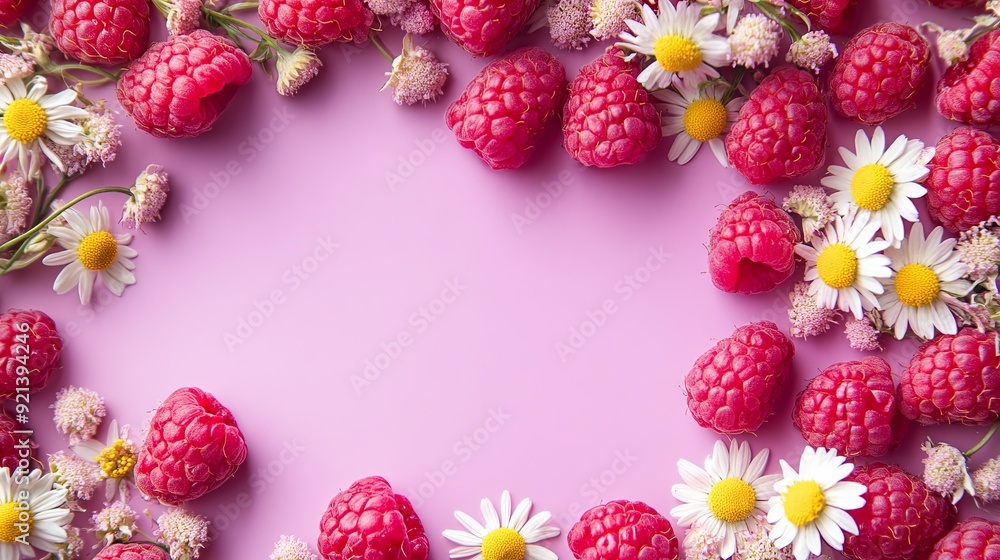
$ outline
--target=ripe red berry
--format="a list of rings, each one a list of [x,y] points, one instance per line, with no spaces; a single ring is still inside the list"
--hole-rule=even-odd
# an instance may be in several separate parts
[[[18,392],[27,388],[29,393],[34,393],[45,387],[51,375],[60,364],[62,340],[52,319],[40,311],[12,310],[0,315],[0,398],[13,399]],[[27,379],[27,384],[19,379]]]
[[[833,108],[842,115],[865,124],[876,125],[916,105],[917,94],[923,82],[930,58],[929,44],[916,29],[902,24],[888,22],[874,25],[860,32],[849,41],[838,58],[830,78],[830,91]]]
[[[853,11],[857,0],[788,0],[789,4],[805,13],[809,18],[814,27],[836,35],[843,32],[847,26],[848,22],[847,16]]]
[[[771,322],[762,321],[739,327],[730,338],[722,339],[712,348],[699,357],[685,379],[688,408],[700,426],[712,429],[721,434],[735,434],[756,431],[769,415],[787,377],[794,351],[794,344]]]
[[[982,6],[986,4],[986,0],[929,0],[930,3],[935,6],[942,9],[956,9],[961,8]]]
[[[956,63],[947,69],[937,85],[936,105],[940,114],[946,118],[967,124],[981,126],[991,126],[1000,125],[1000,29],[996,29],[980,37],[971,45],[968,57],[965,61]]]
[[[420,520],[408,499],[400,494],[395,494],[387,481],[378,475],[357,480],[348,489],[337,494],[331,501],[320,522],[319,551],[324,560],[427,560],[429,556],[429,543]]]
[[[448,108],[446,122],[462,146],[473,150],[493,169],[514,169],[524,164],[533,152],[539,137],[549,123],[554,120],[562,104],[566,84],[565,69],[558,60],[541,49],[533,47],[517,50],[488,64],[468,85],[460,98]]]
[[[610,48],[598,59],[584,66],[570,84],[569,94],[563,112],[563,132],[565,148],[572,158],[587,166],[604,168],[637,163],[650,151],[658,146],[662,138],[660,117],[652,98],[637,80],[640,70],[637,61],[626,62],[617,48]]]
[[[726,138],[726,149],[730,164],[753,184],[764,184],[778,179],[801,176],[820,167],[824,163],[827,140],[827,113],[823,98],[812,74],[789,66],[784,66],[776,69],[754,89],[740,111],[737,119]]]
[[[94,558],[94,560],[170,560],[170,556],[165,549],[153,543],[141,542],[134,543],[117,543],[103,548]]]
[[[156,136],[183,138],[196,136],[209,130],[222,112],[229,104],[239,87],[248,82],[252,73],[252,66],[246,54],[229,40],[200,29],[188,34],[171,37],[163,42],[154,44],[139,58],[133,62],[119,80],[117,87],[117,97],[124,110],[133,118],[139,128]]]
[[[375,15],[362,0],[261,0],[258,9],[258,14],[269,35],[276,39],[298,46],[317,47],[336,41],[345,42],[364,43],[368,38]]]
[[[571,529],[568,536],[569,548],[577,560],[679,560],[678,541],[670,522],[654,509],[643,502],[623,500],[615,500],[595,507],[585,512],[581,518]]]
[[[28,5],[28,0],[0,0],[0,26],[7,27],[11,26],[19,21],[24,14]]]
[[[961,126],[945,136],[938,142],[934,157],[930,163],[930,173],[925,185],[928,189],[927,200],[929,213],[933,219],[947,230],[957,234],[994,216],[1000,215],[1000,142],[987,132]]]
[[[770,198],[748,191],[735,199],[723,212],[710,232],[709,249],[709,272],[714,285],[721,290],[732,293],[751,294],[769,291],[790,277],[795,268],[794,249],[800,238],[798,230],[788,214],[776,206]]]
[[[146,0],[51,0],[50,30],[59,49],[69,57],[94,65],[113,65],[131,61],[141,55],[148,44],[150,24],[150,2]]]
[[[937,542],[927,560],[995,560],[1000,558],[1000,522],[984,519],[980,517],[972,517],[960,523]]]
[[[540,0],[431,0],[430,7],[433,14],[440,22],[442,31],[453,41],[471,54],[478,56],[489,56],[500,52],[521,29],[540,4]]]

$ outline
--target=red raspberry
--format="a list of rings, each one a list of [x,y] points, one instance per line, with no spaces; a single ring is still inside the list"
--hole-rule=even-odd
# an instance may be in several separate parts
[[[900,409],[905,417],[923,424],[952,422],[973,425],[989,424],[1000,418],[1000,358],[995,351],[996,333],[992,331],[985,335],[974,328],[964,328],[954,335],[941,334],[920,347],[903,373],[899,383]]]
[[[812,379],[806,389],[797,396],[792,419],[810,446],[837,450],[840,455],[877,457],[883,455],[898,446],[904,425],[898,413],[890,365],[882,358],[868,357],[861,360],[834,364]]]
[[[939,8],[946,9],[953,9],[969,7],[980,7],[985,5],[986,0],[928,0],[931,4]]]
[[[570,84],[569,95],[563,111],[563,131],[565,148],[574,159],[585,165],[603,168],[635,163],[641,160],[645,154],[658,146],[662,137],[660,117],[652,98],[637,80],[640,70],[637,61],[626,62],[617,48],[610,48],[599,58],[583,67]]]
[[[169,395],[159,407],[153,417],[144,442],[138,454],[135,470],[137,488],[147,497],[155,498],[164,504],[175,505],[195,499],[216,489],[234,475],[247,456],[247,449],[244,438],[231,412],[214,397],[198,388],[181,388]]]
[[[782,178],[804,175],[820,167],[824,161],[827,141],[827,111],[820,91],[811,73],[788,66],[779,67],[755,88],[741,109],[737,119],[726,138],[726,149],[730,163],[753,184],[763,184]]]
[[[12,310],[0,315],[0,398],[13,399],[17,392],[17,388],[25,386],[18,383],[18,376],[27,376],[29,393],[34,393],[45,387],[51,374],[60,364],[62,340],[52,319],[40,311]]]
[[[262,0],[259,5],[258,14],[268,33],[274,38],[290,44],[311,47],[318,47],[335,41],[361,43],[367,41],[374,15],[368,6],[361,0]]]
[[[769,291],[790,277],[795,268],[794,249],[799,240],[799,232],[790,217],[769,198],[747,191],[735,199],[723,212],[710,232],[709,251],[709,272],[715,287],[730,293],[752,294]]]
[[[846,16],[848,11],[852,11],[857,0],[789,0],[789,4],[803,12],[809,17],[813,27],[838,35],[844,31],[848,23]]]
[[[581,560],[675,560],[679,559],[678,542],[670,522],[651,507],[640,501],[616,500],[592,508],[584,513],[581,518],[571,529],[568,536],[569,547],[575,558]]]
[[[928,209],[932,218],[946,229],[957,234],[993,216],[1000,214],[1000,143],[989,133],[966,127],[960,127],[943,137],[937,144],[935,155],[930,164],[930,174],[925,184],[928,190]]]
[[[859,535],[846,534],[843,549],[844,555],[855,560],[909,560],[926,558],[936,541],[954,525],[957,513],[955,506],[941,496],[931,491],[919,478],[908,473],[897,466],[880,463],[873,463],[866,466],[856,466],[852,474],[846,479],[867,486],[864,507],[849,512],[859,527]]]
[[[68,56],[89,64],[102,65],[114,65],[134,60],[142,54],[148,43],[150,23],[150,4],[148,0],[51,0],[50,30],[59,49]]]
[[[938,83],[936,102],[939,113],[946,118],[968,124],[985,126],[1000,125],[1000,28],[978,38],[971,46],[968,57],[964,62],[959,62],[948,68]]]
[[[961,522],[953,529],[937,542],[927,560],[995,560],[1000,558],[1000,523],[978,517],[974,517]]]
[[[0,26],[7,27],[17,23],[24,14],[28,4],[28,0],[0,0]]]
[[[920,88],[929,65],[930,53],[927,41],[913,27],[890,22],[877,24],[860,32],[849,41],[838,58],[830,79],[830,90],[833,108],[842,115],[865,124],[876,125],[916,105],[916,93]]]
[[[468,85],[460,98],[451,105],[446,115],[446,122],[462,146],[473,150],[493,169],[514,169],[524,164],[532,153],[540,135],[562,105],[566,82],[565,69],[559,61],[541,49],[532,47],[519,49],[487,65]]]
[[[794,345],[772,322],[762,321],[737,328],[731,337],[720,340],[714,347],[700,356],[685,379],[688,407],[698,424],[722,434],[735,434],[754,431],[763,424],[780,392],[788,373],[794,352]]]
[[[433,14],[440,22],[442,31],[453,41],[471,54],[478,56],[488,56],[498,53],[521,29],[540,4],[540,0],[431,0],[430,7]]]
[[[426,560],[429,556],[429,543],[420,520],[408,499],[400,494],[395,494],[387,481],[380,476],[370,476],[354,482],[348,489],[337,494],[331,501],[320,522],[319,551],[324,560]]]
[[[16,430],[21,430],[25,428],[17,424],[14,420],[10,418],[5,410],[0,409],[0,468],[8,468],[11,474],[18,468],[20,456],[19,457],[20,449],[17,447],[23,438],[23,435],[17,435],[13,433]],[[39,446],[32,440],[29,444],[29,452],[33,457],[35,449]]]
[[[113,544],[102,549],[94,558],[94,560],[170,560],[170,557],[166,550],[156,544],[142,542],[144,543],[123,543]]]
[[[209,130],[236,93],[238,87],[248,82],[252,73],[252,66],[246,54],[228,39],[219,37],[205,30],[196,30],[189,34],[172,37],[163,42],[152,45],[146,53],[132,63],[119,80],[117,87],[117,97],[124,110],[135,120],[139,128],[159,137],[193,137]]]

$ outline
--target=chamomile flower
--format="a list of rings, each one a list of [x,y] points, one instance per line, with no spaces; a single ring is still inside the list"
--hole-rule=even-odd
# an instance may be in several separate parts
[[[719,550],[722,559],[730,558],[736,551],[737,532],[755,529],[759,524],[756,517],[765,513],[769,499],[776,495],[773,486],[780,475],[762,475],[769,455],[767,448],[753,457],[748,443],[732,441],[728,449],[722,441],[717,441],[711,454],[705,461],[704,470],[685,460],[678,461],[678,470],[685,483],[673,485],[672,492],[674,497],[685,503],[672,509],[671,515],[678,518],[678,524],[685,526],[702,526],[712,534],[723,538]]]
[[[535,543],[559,535],[560,531],[558,527],[544,525],[552,515],[547,510],[530,517],[531,500],[523,499],[512,513],[510,493],[505,490],[502,495],[499,515],[492,502],[484,498],[481,503],[481,510],[485,520],[485,526],[461,511],[455,511],[455,517],[468,531],[454,530],[447,530],[443,532],[444,537],[460,545],[450,550],[450,558],[474,557],[479,560],[557,560],[556,554]]]
[[[47,83],[45,77],[39,76],[26,83],[18,77],[0,82],[0,151],[3,155],[0,168],[11,162],[18,161],[20,173],[31,179],[38,175],[41,165],[41,153],[58,168],[63,169],[59,157],[40,139],[44,138],[58,145],[71,146],[84,139],[83,127],[75,121],[86,119],[89,115],[83,108],[72,106],[78,94],[70,88],[55,94],[47,95]]]
[[[682,81],[697,84],[720,76],[716,67],[728,65],[729,46],[726,39],[713,33],[719,21],[719,14],[715,13],[702,17],[700,5],[694,3],[680,2],[676,7],[670,2],[661,2],[659,17],[648,4],[643,4],[641,9],[642,21],[628,20],[627,24],[632,33],[622,33],[616,45],[628,51],[652,57],[653,59],[638,76],[638,80],[649,90],[661,89]]]
[[[806,261],[804,280],[809,283],[808,293],[815,296],[819,306],[852,313],[859,320],[865,311],[879,306],[876,295],[885,291],[879,279],[891,277],[890,259],[881,253],[889,246],[888,241],[873,238],[880,224],[870,222],[867,214],[855,215],[853,211],[845,218],[838,216],[825,228],[823,236],[814,236],[810,244],[798,244],[794,251]]]
[[[882,280],[886,291],[878,297],[885,323],[894,329],[896,339],[903,339],[908,329],[923,339],[931,339],[936,331],[947,334],[956,334],[957,323],[946,302],[948,296],[965,296],[971,288],[971,283],[963,278],[968,272],[967,266],[961,262],[961,254],[954,250],[956,239],[943,239],[943,230],[939,225],[925,238],[922,224],[918,222],[912,226],[908,235],[900,247],[887,249],[886,254],[891,260],[892,277]]]
[[[11,560],[35,557],[37,551],[55,553],[68,538],[67,527],[73,516],[66,502],[67,490],[55,484],[53,474],[43,474],[38,468],[29,473],[18,471],[14,475],[5,467],[0,469],[0,558]]]
[[[882,128],[877,127],[870,140],[862,129],[857,132],[855,140],[855,153],[841,146],[839,151],[847,167],[833,165],[828,168],[828,175],[821,180],[821,184],[837,191],[830,196],[836,211],[845,216],[850,208],[857,208],[859,215],[868,215],[870,222],[878,224],[886,241],[898,247],[904,235],[903,219],[914,223],[920,218],[912,200],[926,195],[926,189],[918,183],[928,176],[929,170],[926,164],[934,154],[931,150],[925,151],[923,142],[900,136],[887,148],[885,135]]]
[[[117,493],[123,502],[127,500],[128,485],[133,479],[133,470],[137,460],[137,449],[133,443],[128,437],[129,425],[124,425],[120,430],[116,420],[111,420],[106,445],[92,439],[84,441],[77,445],[70,446],[74,453],[86,460],[95,462],[100,468],[100,478],[106,480],[106,499],[111,500]]]
[[[858,529],[856,522],[847,511],[861,508],[865,503],[863,496],[867,489],[864,485],[843,480],[854,471],[854,465],[838,454],[836,450],[816,449],[807,446],[802,453],[797,473],[785,460],[781,461],[783,477],[773,486],[778,495],[770,499],[767,521],[773,524],[769,536],[779,549],[791,545],[796,560],[807,560],[811,554],[820,555],[822,540],[836,550],[842,550],[844,541],[844,531],[857,535]]]
[[[107,208],[100,204],[91,208],[89,219],[71,207],[61,214],[66,218],[66,226],[50,226],[47,230],[65,250],[45,256],[42,263],[51,266],[65,266],[56,278],[53,287],[57,294],[63,294],[77,286],[80,300],[85,306],[90,301],[96,277],[100,277],[106,288],[116,296],[120,296],[126,287],[135,283],[134,266],[131,260],[139,254],[128,246],[133,236],[127,234],[113,235],[110,231],[110,218]]]
[[[666,89],[655,92],[653,96],[662,101],[662,131],[665,136],[676,136],[667,158],[682,165],[688,163],[697,153],[703,144],[707,143],[723,167],[729,167],[724,141],[725,134],[736,119],[746,98],[735,97],[726,103],[722,103],[728,89],[724,84],[711,84],[701,88],[696,84],[682,82],[673,89]]]

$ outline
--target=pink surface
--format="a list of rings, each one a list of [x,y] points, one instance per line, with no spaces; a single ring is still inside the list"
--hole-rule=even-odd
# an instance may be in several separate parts
[[[57,269],[41,266],[4,278],[0,305],[43,309],[56,320],[66,340],[63,369],[34,401],[32,421],[46,453],[64,447],[46,407],[62,385],[84,385],[104,394],[112,417],[141,429],[161,399],[180,386],[196,385],[214,394],[233,411],[248,440],[250,458],[234,480],[190,507],[216,522],[217,535],[203,559],[265,558],[280,533],[294,533],[314,545],[320,516],[333,495],[359,477],[379,473],[412,499],[431,540],[432,558],[448,557],[442,530],[456,527],[453,509],[476,513],[482,496],[497,500],[504,488],[552,512],[564,534],[546,543],[563,558],[571,558],[564,536],[581,511],[602,501],[624,498],[646,501],[665,515],[677,503],[670,495],[680,457],[701,463],[718,436],[697,426],[685,408],[682,379],[698,355],[743,323],[768,318],[787,331],[788,283],[771,293],[749,297],[721,293],[706,276],[706,237],[722,206],[750,187],[735,171],[720,169],[707,147],[684,168],[666,161],[670,138],[641,165],[604,171],[584,169],[565,154],[554,126],[524,169],[493,173],[470,151],[460,148],[442,121],[445,108],[483,65],[436,33],[426,41],[453,72],[443,101],[427,107],[397,107],[381,88],[388,65],[375,48],[333,45],[323,50],[324,71],[298,98],[280,98],[262,72],[239,95],[212,132],[192,141],[162,141],[142,134],[126,121],[126,141],[115,164],[78,182],[72,192],[103,184],[127,184],[149,162],[166,165],[174,188],[164,219],[136,238],[138,282],[119,301],[100,288],[91,307],[50,291]],[[793,376],[772,419],[750,441],[754,449],[772,448],[771,473],[782,457],[795,465],[804,441],[790,422],[791,402],[808,380],[832,362],[856,358],[839,331],[797,344]],[[888,135],[907,134],[932,144],[954,125],[932,111],[932,88],[942,69],[936,61],[917,108],[887,123]],[[853,29],[889,18],[916,24],[932,18],[954,28],[963,12],[945,13],[913,0],[866,2]],[[915,428],[889,460],[920,473],[920,444],[928,435],[968,447],[985,429],[957,427]],[[827,164],[840,163],[835,147],[850,143],[858,126],[832,115]],[[601,52],[594,46],[582,52],[560,53],[570,76]],[[897,374],[915,346],[893,343],[883,355]],[[793,182],[758,189],[781,199]],[[999,517],[965,500],[961,513]],[[514,43],[548,44],[545,30]],[[384,42],[398,52],[399,35],[390,31]],[[1000,454],[996,440],[976,458]],[[818,183],[820,172],[796,182]],[[121,198],[105,198],[117,211]]]

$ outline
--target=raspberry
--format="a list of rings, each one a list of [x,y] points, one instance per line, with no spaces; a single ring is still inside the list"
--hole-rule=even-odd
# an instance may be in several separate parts
[[[838,35],[844,31],[848,23],[846,16],[848,11],[852,11],[856,0],[789,0],[789,4],[803,12],[808,16],[813,27]]]
[[[351,560],[363,558],[367,560],[426,560],[429,556],[429,543],[420,520],[408,499],[400,494],[395,494],[387,481],[380,476],[370,476],[354,482],[348,489],[337,494],[331,501],[320,522],[319,551],[324,560]]]
[[[986,0],[929,0],[930,3],[935,6],[942,9],[953,9],[969,7],[980,7],[985,5]]]
[[[259,5],[258,14],[269,35],[276,39],[298,46],[318,47],[335,41],[361,43],[367,41],[374,15],[370,8],[361,0],[262,0]]]
[[[14,431],[24,429],[24,427],[17,424],[14,420],[10,418],[5,410],[0,409],[0,468],[8,468],[10,473],[14,473],[19,464],[19,455],[20,449],[15,447],[23,436],[15,436]],[[39,446],[32,440],[30,444],[29,454],[33,452]]]
[[[939,113],[946,118],[968,124],[984,126],[1000,125],[1000,29],[996,29],[978,39],[971,45],[968,57],[965,61],[956,63],[947,69],[938,83],[937,88],[936,105]]]
[[[700,356],[685,379],[688,407],[698,424],[722,434],[735,434],[754,431],[763,424],[780,392],[786,378],[794,352],[794,345],[772,322],[762,321],[737,328],[731,337],[720,340],[714,347]]]
[[[152,419],[143,445],[139,451],[135,471],[137,488],[147,497],[155,498],[164,504],[177,505],[197,498],[217,488],[234,475],[247,456],[247,449],[244,438],[231,412],[214,397],[198,388],[181,388],[169,395],[158,408]]]
[[[930,164],[930,174],[925,184],[928,190],[928,209],[932,218],[946,229],[957,234],[993,216],[1000,214],[1000,143],[989,133],[961,126],[943,137],[937,144],[935,155]]]
[[[139,128],[159,137],[193,137],[209,130],[221,113],[228,105],[239,87],[249,81],[252,71],[250,60],[245,53],[229,40],[200,29],[188,34],[171,37],[163,42],[152,45],[146,53],[132,63],[119,80],[117,88],[117,97],[124,110],[134,119]]]
[[[753,184],[764,184],[780,178],[801,176],[816,169],[824,163],[827,140],[827,113],[821,93],[811,73],[788,66],[781,66],[767,77],[753,91],[739,112],[738,117],[726,139],[726,149],[730,163]]]
[[[142,542],[144,543],[123,543],[113,544],[102,549],[94,558],[94,560],[170,560],[169,554],[162,548],[156,544]]]
[[[1000,523],[977,517],[973,517],[961,522],[937,542],[927,560],[994,560],[1000,557]]]
[[[541,0],[431,0],[430,7],[433,14],[440,22],[442,31],[453,41],[471,54],[478,56],[488,56],[498,53],[516,35],[539,6]]]
[[[927,41],[912,27],[891,22],[877,24],[860,32],[850,40],[837,60],[830,79],[830,90],[833,108],[840,114],[865,124],[876,125],[916,105],[916,93],[920,88],[929,65],[930,53]]]
[[[583,67],[570,84],[569,95],[563,111],[563,131],[565,148],[574,159],[585,165],[604,168],[637,163],[645,154],[658,146],[662,137],[660,118],[653,100],[637,79],[640,69],[636,61],[626,62],[617,48],[610,48],[599,58]]]
[[[581,518],[571,529],[568,536],[569,548],[577,560],[675,560],[679,559],[678,542],[670,522],[651,507],[640,501],[616,500],[592,508],[584,513]]]
[[[114,65],[134,60],[142,54],[148,43],[150,24],[150,4],[148,0],[51,0],[50,30],[59,49],[68,56],[89,64],[102,65]]]
[[[560,62],[542,49],[532,47],[520,49],[490,63],[470,82],[459,99],[451,105],[446,115],[446,122],[462,146],[473,150],[493,169],[512,169],[521,167],[533,152],[536,142],[548,123],[553,120],[562,104],[566,81],[565,70]]]
[[[725,292],[751,294],[769,291],[790,277],[795,268],[794,249],[799,240],[798,230],[790,217],[769,198],[747,191],[735,199],[723,212],[710,232],[709,251],[709,272],[714,285]]]
[[[964,328],[954,335],[941,334],[920,347],[903,373],[899,383],[900,409],[905,417],[923,424],[956,423],[975,425],[992,423],[1000,417],[1000,360],[995,348],[997,334],[992,331],[985,335],[974,328]]]
[[[846,534],[843,549],[844,555],[855,560],[907,560],[925,558],[934,545],[935,541],[949,530],[955,523],[957,510],[948,500],[928,489],[921,479],[906,472],[897,466],[880,463],[874,463],[864,466],[856,466],[852,474],[846,479],[867,486],[864,507],[847,512],[857,521],[859,535]]]
[[[861,360],[834,364],[812,379],[807,387],[797,397],[792,418],[810,446],[836,449],[839,455],[877,457],[885,454],[899,445],[903,424],[898,413],[890,365],[882,358],[868,357]]]
[[[41,311],[12,309],[0,316],[0,398],[14,399],[18,387],[24,387],[23,383],[18,383],[18,377],[27,376],[29,393],[34,393],[45,387],[51,374],[60,364],[62,340],[52,319]]]
[[[7,27],[17,23],[24,14],[28,4],[28,0],[0,0],[0,26]]]

